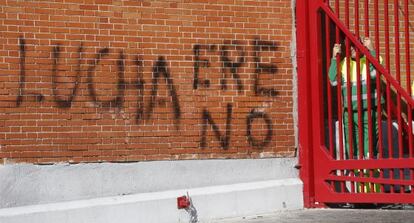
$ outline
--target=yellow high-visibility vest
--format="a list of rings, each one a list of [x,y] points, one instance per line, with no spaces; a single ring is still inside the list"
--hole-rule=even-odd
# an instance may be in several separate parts
[[[350,62],[349,61],[351,83],[356,83],[357,81],[357,63],[356,61],[351,59]],[[360,71],[361,81],[366,81],[367,77],[367,70],[366,61],[366,57],[361,57],[359,63],[360,61]],[[347,82],[347,58],[344,58],[341,63],[341,71],[344,82]],[[382,57],[379,57],[380,61],[381,65],[382,63]],[[376,74],[372,74],[370,75],[374,75]],[[413,84],[413,88],[414,90],[414,86]]]

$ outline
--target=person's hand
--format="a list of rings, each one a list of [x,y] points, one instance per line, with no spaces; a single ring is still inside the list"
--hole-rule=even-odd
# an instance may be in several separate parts
[[[368,37],[364,37],[362,41],[363,44],[367,49],[371,51],[374,50],[373,44],[370,38]]]
[[[333,48],[332,55],[332,57],[337,57],[335,56],[339,53],[340,55],[341,51],[341,44],[335,44]]]

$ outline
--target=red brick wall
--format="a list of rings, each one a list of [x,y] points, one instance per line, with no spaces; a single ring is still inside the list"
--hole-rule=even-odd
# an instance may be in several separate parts
[[[95,0],[94,4],[83,0],[27,1],[0,0],[0,156],[4,162],[22,162],[41,163],[66,162],[130,161],[151,160],[272,157],[293,155],[295,143],[293,116],[293,79],[291,59],[292,22],[291,1],[235,0],[132,1],[124,0]]]

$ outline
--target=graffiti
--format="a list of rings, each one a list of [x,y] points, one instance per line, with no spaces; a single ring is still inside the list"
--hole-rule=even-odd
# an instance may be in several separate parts
[[[77,48],[77,58],[75,75],[69,88],[59,87],[64,82],[59,82],[58,78],[63,59],[62,53],[63,49],[61,44],[54,45],[51,49],[51,86],[52,98],[57,107],[63,109],[70,109],[80,91],[82,81],[82,73],[86,71],[86,85],[87,93],[91,103],[95,106],[106,110],[114,108],[118,112],[124,108],[126,90],[137,90],[136,96],[135,122],[138,126],[141,121],[151,119],[154,115],[157,107],[170,105],[174,123],[177,131],[182,117],[179,97],[167,61],[161,54],[151,65],[151,80],[148,100],[146,106],[144,99],[145,91],[143,55],[132,55],[132,66],[137,67],[132,81],[126,81],[125,74],[126,63],[128,63],[123,50],[116,52],[116,86],[115,95],[109,100],[103,100],[99,95],[95,82],[99,83],[99,66],[105,66],[104,60],[110,59],[110,48],[103,48],[93,53],[93,57],[85,64],[84,54],[85,50],[83,43]],[[251,88],[243,86],[243,80],[240,75],[241,67],[248,66],[247,61],[250,57],[254,63],[253,79],[254,83],[253,92],[255,96],[275,97],[277,93],[276,89],[267,87],[261,85],[261,74],[268,74],[275,75],[277,71],[276,65],[264,58],[264,52],[272,52],[277,50],[277,44],[272,41],[263,41],[255,38],[250,45],[243,45],[239,40],[226,40],[221,44],[194,44],[193,49],[193,90],[212,87],[213,76],[200,78],[201,68],[213,68],[212,63],[219,63],[216,68],[221,74],[215,76],[222,92],[230,89],[229,76],[234,81],[234,85],[239,93]],[[247,142],[252,148],[261,149],[269,145],[272,139],[273,127],[271,118],[266,112],[253,109],[246,115],[246,134]],[[208,127],[211,126],[212,132],[223,150],[228,150],[231,142],[233,107],[232,102],[227,104],[225,129],[220,129],[217,120],[213,119],[215,115],[211,113],[207,107],[202,109],[201,118],[201,131],[200,148],[206,148]],[[38,102],[42,102],[45,97],[41,94],[32,92],[26,88],[26,41],[22,36],[19,40],[19,63],[20,69],[16,107],[20,107],[24,101],[31,98]],[[253,123],[257,120],[264,120],[266,134],[263,139],[253,133]],[[247,46],[252,46],[253,53],[248,55]],[[69,90],[67,94],[60,93],[61,89]],[[209,58],[208,55],[216,57],[216,59]],[[82,64],[86,69],[82,71]]]
[[[99,99],[94,82],[94,75],[96,69],[100,64],[109,54],[110,48],[104,48],[99,50],[88,65],[87,71],[87,83],[88,93],[92,103],[97,107],[106,108],[106,109],[113,108],[122,109],[124,101],[125,91],[129,89],[135,89],[138,91],[137,100],[137,104],[135,121],[138,125],[141,119],[150,118],[156,104],[159,78],[163,78],[166,80],[169,92],[172,99],[174,118],[177,125],[181,116],[179,100],[178,95],[169,71],[167,67],[167,63],[164,57],[160,56],[153,66],[153,74],[151,95],[149,104],[145,112],[144,107],[144,87],[145,83],[143,79],[143,64],[141,56],[135,56],[133,62],[137,69],[136,81],[127,84],[124,77],[125,69],[125,56],[123,51],[118,52],[119,56],[116,61],[117,69],[117,82],[116,86],[117,90],[115,98],[108,101],[103,101]],[[76,74],[73,85],[68,95],[60,95],[58,86],[59,84],[58,78],[59,68],[61,57],[62,45],[56,44],[52,49],[52,79],[51,83],[53,100],[59,108],[67,109],[71,107],[79,89],[82,70],[81,65],[83,61],[82,54],[84,50],[83,44],[80,45],[77,52],[78,56]],[[26,70],[25,66],[26,60],[25,38],[19,38],[19,49],[20,57],[19,61],[20,69],[18,94],[16,98],[16,107],[20,107],[25,98],[34,97],[36,102],[40,102],[44,100],[44,96],[40,94],[28,92],[25,91],[26,75]]]
[[[194,65],[193,88],[196,91],[199,87],[210,88],[211,79],[200,79],[200,68],[210,68],[212,62],[208,55],[215,55],[219,53],[221,65],[221,72],[223,76],[220,80],[221,90],[225,91],[228,90],[227,76],[231,75],[235,82],[239,93],[243,92],[245,88],[239,73],[239,69],[247,63],[247,54],[244,46],[240,41],[234,40],[225,40],[222,45],[212,44],[206,44],[202,45],[198,44],[194,45],[193,50]],[[275,75],[278,69],[274,63],[263,63],[261,52],[277,50],[277,44],[272,41],[263,41],[258,39],[254,39],[251,45],[253,45],[253,61],[255,66],[254,79],[254,94],[257,96],[263,96],[274,97],[278,94],[275,88],[266,88],[260,85],[260,74],[269,73]],[[272,129],[272,121],[266,113],[252,110],[247,116],[247,140],[250,146],[260,149],[264,148],[271,142],[273,130]],[[228,104],[227,109],[226,134],[221,134],[217,124],[213,120],[209,111],[204,107],[202,117],[202,124],[200,145],[201,149],[206,147],[206,137],[207,125],[210,124],[216,137],[220,142],[221,147],[225,150],[229,148],[231,129],[230,130],[232,104]],[[254,120],[259,118],[263,119],[267,126],[267,130],[266,137],[262,140],[256,139],[252,134],[252,124]]]
[[[57,79],[58,67],[60,55],[61,47],[59,43],[57,46],[53,47],[53,58],[52,79],[52,91],[54,99],[58,107],[63,108],[70,108],[71,106],[78,89],[81,75],[81,68],[82,56],[83,45],[80,46],[78,50],[78,64],[76,72],[76,77],[75,82],[70,95],[69,95],[67,100],[60,98],[58,93],[57,86]]]
[[[109,48],[102,48],[96,55],[96,57],[90,65],[87,72],[88,78],[88,85],[89,95],[96,106],[105,108],[109,108],[116,107],[121,109],[123,105],[123,99],[125,90],[124,69],[124,56],[122,52],[120,52],[119,57],[117,61],[118,73],[117,94],[115,98],[109,101],[101,101],[98,99],[94,85],[93,76],[94,71],[99,64],[102,58],[109,54]]]
[[[232,108],[232,104],[228,103],[227,106],[227,111],[226,128],[225,133],[226,134],[222,135],[217,125],[212,118],[211,115],[207,109],[203,109],[202,120],[203,120],[201,134],[201,138],[200,147],[205,149],[206,145],[206,139],[207,127],[209,123],[212,127],[216,137],[220,142],[221,147],[225,150],[227,150],[229,146],[231,131],[231,124]]]
[[[239,45],[238,41],[227,41],[223,44],[221,48],[221,59],[223,63],[222,70],[223,68],[223,73],[224,77],[222,78],[220,82],[221,84],[222,90],[227,90],[226,73],[227,70],[230,70],[232,77],[236,80],[238,91],[241,92],[243,91],[243,86],[241,81],[240,76],[238,73],[238,68],[242,66],[244,64],[245,60],[245,52],[242,47],[243,46]],[[238,57],[237,62],[233,62],[230,58],[229,56],[229,52],[228,48],[232,46],[235,46],[237,52],[240,52],[240,56]]]
[[[200,55],[201,50],[206,50],[210,52],[214,52],[216,49],[216,45],[203,45],[195,44],[193,48],[194,58],[194,72],[193,85],[193,89],[197,89],[200,84],[204,87],[209,88],[210,86],[210,80],[206,79],[202,81],[199,78],[200,67],[205,67],[207,68],[211,66],[210,60],[206,59],[202,59]]]
[[[271,142],[273,129],[272,126],[272,122],[269,116],[265,113],[261,111],[255,111],[254,109],[248,114],[247,119],[247,132],[246,134],[250,145],[255,148],[261,149],[265,147]],[[252,136],[252,130],[251,132],[252,126],[252,122],[258,118],[263,118],[267,126],[267,132],[266,136],[263,141],[260,141],[256,139]]]
[[[153,112],[156,102],[158,86],[158,82],[161,75],[162,76],[166,79],[169,94],[172,99],[174,116],[177,125],[181,115],[181,114],[179,102],[178,98],[173,81],[168,70],[164,57],[160,56],[155,64],[154,63],[153,70],[152,87],[150,101],[146,112],[147,118],[148,120],[151,116]]]
[[[21,38],[19,40],[20,58],[20,69],[19,84],[19,88],[18,95],[16,101],[16,105],[18,108],[21,104],[23,100],[24,91],[25,77],[25,57],[26,59],[25,51],[26,53],[25,46],[25,40]]]
[[[145,83],[143,79],[143,70],[142,72],[143,65],[142,58],[138,56],[136,56],[134,60],[134,64],[136,65],[137,69],[137,74],[136,79],[138,80],[134,83],[131,84],[139,91],[138,92],[137,104],[136,113],[136,119],[135,117],[136,124],[139,124],[140,120],[144,118],[143,116],[144,114],[144,85]],[[130,86],[130,84],[127,84],[127,86]]]
[[[228,71],[236,82],[237,89],[239,93],[243,92],[244,88],[238,69],[247,63],[246,56],[246,52],[243,45],[239,41],[235,40],[231,41],[227,40],[219,47],[216,45],[201,45],[197,44],[193,46],[194,63],[193,89],[198,89],[199,85],[209,89],[211,80],[207,79],[202,80],[199,78],[200,74],[200,68],[207,68],[211,67],[211,62],[207,57],[202,57],[201,52],[205,51],[209,53],[217,52],[220,47],[220,56],[223,78],[220,79],[221,90],[228,90],[227,77]],[[274,75],[277,71],[277,66],[273,63],[263,63],[262,60],[261,52],[268,51],[277,51],[277,44],[272,41],[266,41],[255,39],[252,44],[253,46],[253,61],[255,65],[254,82],[254,92],[256,96],[265,96],[274,97],[277,95],[277,91],[273,88],[265,88],[260,85],[260,74],[268,73]],[[237,52],[238,55],[232,60],[230,56],[230,52]]]
[[[257,95],[271,96],[273,97],[277,95],[277,91],[275,89],[271,88],[264,88],[259,85],[260,75],[260,74],[265,73],[275,74],[277,71],[277,66],[272,63],[262,63],[261,61],[260,52],[263,51],[276,51],[277,47],[275,43],[270,41],[263,41],[255,38],[254,43],[254,60],[256,68],[255,69],[255,80],[254,87],[256,96]]]
[[[24,89],[25,89],[26,77],[26,71],[25,66],[26,56],[25,39],[21,37],[19,39],[20,63],[20,67],[19,84],[18,95],[16,99],[16,107],[20,107],[23,101],[23,97],[27,95],[28,96],[34,96],[35,100],[35,101],[40,102],[44,100],[44,96],[42,94],[30,93],[26,93]]]

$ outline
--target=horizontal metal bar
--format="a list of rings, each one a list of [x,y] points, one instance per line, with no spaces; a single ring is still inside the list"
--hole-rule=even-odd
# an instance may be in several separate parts
[[[414,193],[341,193],[330,191],[331,192],[317,194],[315,200],[319,202],[332,203],[344,202],[351,203],[367,203],[368,200],[370,204],[371,203],[413,203],[414,197]]]
[[[359,182],[372,183],[381,184],[400,185],[405,185],[407,186],[414,185],[414,180],[401,180],[391,179],[367,177],[343,176],[329,176],[326,180],[344,181]]]
[[[381,159],[359,160],[333,160],[328,163],[329,168],[328,172],[330,172],[334,170],[340,170],[367,169],[373,169],[396,168],[414,168],[414,158],[398,158],[396,159]]]

